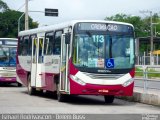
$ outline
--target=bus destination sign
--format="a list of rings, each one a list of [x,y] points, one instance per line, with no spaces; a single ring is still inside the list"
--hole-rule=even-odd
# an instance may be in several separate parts
[[[87,30],[100,31],[104,31],[119,32],[127,32],[132,31],[132,27],[128,25],[114,24],[110,23],[104,24],[106,23],[79,23],[78,26],[78,30]]]

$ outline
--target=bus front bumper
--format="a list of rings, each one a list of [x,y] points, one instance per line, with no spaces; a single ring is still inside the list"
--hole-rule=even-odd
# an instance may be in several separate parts
[[[1,82],[13,83],[17,82],[15,77],[1,77],[0,79],[0,83]]]
[[[133,94],[133,92],[134,82],[133,82],[129,85],[125,87],[121,85],[102,85],[88,84],[86,83],[85,85],[81,85],[70,79],[70,94],[81,95],[108,95],[123,96],[132,96]]]

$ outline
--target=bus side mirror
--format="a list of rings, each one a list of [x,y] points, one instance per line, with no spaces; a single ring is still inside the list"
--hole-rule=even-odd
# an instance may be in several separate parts
[[[70,35],[70,33],[66,33],[65,36],[65,44],[70,44],[71,33]]]

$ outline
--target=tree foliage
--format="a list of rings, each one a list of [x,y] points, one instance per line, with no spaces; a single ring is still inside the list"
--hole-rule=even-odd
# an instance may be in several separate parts
[[[19,17],[24,13],[18,11],[12,10],[8,8],[7,4],[6,4],[0,0],[0,6],[1,6],[0,8],[3,8],[3,11],[0,11],[0,37],[17,37],[18,35],[18,21]],[[30,16],[29,19],[29,28],[34,28],[38,27],[38,23],[37,22],[33,22],[33,20]],[[24,16],[23,16],[20,23],[20,30],[24,30]]]
[[[117,14],[115,15],[110,17],[106,17],[105,20],[111,20],[116,21],[125,22],[133,24],[133,25],[135,29],[135,34],[136,36],[134,37],[143,37],[150,36],[150,17],[148,17],[142,18],[138,16],[134,16],[123,14]],[[160,23],[160,21],[159,17],[157,13],[155,13],[152,18],[153,18],[153,23]],[[160,24],[156,24],[158,25],[154,26],[153,25],[153,29],[155,29],[156,26],[156,31],[157,32],[159,31],[160,33]],[[157,36],[160,36],[160,34],[156,33],[156,37]]]
[[[8,10],[9,8],[6,3],[5,3],[1,0],[0,1],[0,11],[3,12]]]

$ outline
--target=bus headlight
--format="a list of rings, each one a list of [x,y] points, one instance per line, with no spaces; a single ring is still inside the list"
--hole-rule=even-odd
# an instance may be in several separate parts
[[[73,75],[70,75],[70,78],[77,83],[84,86],[85,84],[86,86],[86,83],[77,77]]]
[[[132,77],[131,79],[127,80],[123,85],[123,87],[126,87],[130,85],[134,80]]]

